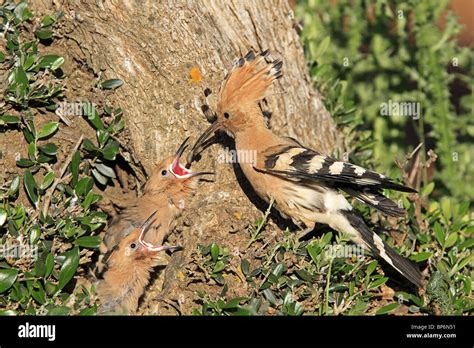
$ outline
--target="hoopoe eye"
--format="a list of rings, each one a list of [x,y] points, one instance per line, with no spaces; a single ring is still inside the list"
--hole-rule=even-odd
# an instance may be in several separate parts
[[[164,177],[168,176],[168,171],[165,169],[164,168],[161,172],[161,175]]]
[[[230,118],[230,114],[228,112],[224,112],[224,116],[227,120],[228,119]]]
[[[136,249],[137,245],[136,243],[132,243],[131,242],[130,247],[132,250],[135,249]]]

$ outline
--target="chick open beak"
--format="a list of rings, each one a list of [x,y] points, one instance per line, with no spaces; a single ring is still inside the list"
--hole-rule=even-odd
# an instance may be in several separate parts
[[[178,179],[186,179],[200,175],[209,174],[215,174],[211,172],[193,172],[187,167],[190,166],[190,162],[187,166],[183,166],[180,162],[181,157],[187,146],[187,143],[190,137],[186,138],[177,151],[174,159],[169,168],[170,172]]]
[[[183,248],[180,246],[155,246],[149,242],[145,241],[145,235],[151,225],[153,221],[154,216],[156,215],[157,211],[156,211],[151,214],[143,224],[141,227],[141,232],[138,241],[145,249],[145,250],[149,252],[156,253],[167,250],[179,250]]]

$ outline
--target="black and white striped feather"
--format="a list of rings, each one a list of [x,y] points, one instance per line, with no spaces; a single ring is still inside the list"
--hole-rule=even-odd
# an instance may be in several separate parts
[[[278,149],[268,149],[265,153],[264,165],[267,172],[285,177],[289,179],[318,181],[325,185],[339,189],[347,193],[362,202],[390,216],[404,216],[404,210],[391,200],[382,194],[382,189],[391,189],[404,192],[416,192],[416,190],[393,181],[389,178],[381,174],[347,162],[340,161],[307,148],[300,145],[289,145]]]

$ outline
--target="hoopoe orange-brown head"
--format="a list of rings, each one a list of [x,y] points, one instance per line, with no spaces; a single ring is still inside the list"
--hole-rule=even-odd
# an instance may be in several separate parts
[[[125,237],[105,256],[106,270],[102,278],[97,285],[97,291],[101,304],[99,309],[99,313],[114,311],[134,312],[138,306],[138,301],[144,290],[148,282],[150,273],[156,263],[158,255],[161,251],[178,249],[181,247],[175,246],[155,246],[145,241],[145,235],[150,226],[154,223],[155,211],[140,227],[133,230],[130,234]]]
[[[269,64],[265,64],[259,71],[258,65],[269,56],[269,51],[266,50],[257,55],[253,51],[249,51],[245,57],[241,58],[236,61],[232,70],[225,78],[221,86],[218,98],[216,112],[212,112],[207,104],[203,105],[202,109],[209,121],[214,122],[200,137],[196,142],[192,150],[192,153],[198,152],[200,148],[217,130],[223,130],[234,138],[237,133],[245,130],[249,127],[266,127],[265,121],[259,108],[258,103],[264,96],[265,92],[274,81],[282,76],[281,69],[283,63],[278,59]],[[206,97],[211,93],[208,89],[204,92]]]
[[[166,192],[170,195],[177,194],[182,190],[193,189],[195,188],[198,182],[198,176],[208,174],[214,174],[210,172],[194,172],[182,165],[180,161],[181,157],[187,146],[188,138],[186,138],[177,151],[175,155],[169,157],[156,166],[145,186],[144,191],[145,194],[154,194]]]

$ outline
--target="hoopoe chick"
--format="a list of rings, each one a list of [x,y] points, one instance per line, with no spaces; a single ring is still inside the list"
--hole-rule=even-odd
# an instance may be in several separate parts
[[[382,189],[391,189],[406,192],[416,192],[415,190],[397,183],[385,176],[353,164],[337,160],[302,145],[293,138],[276,136],[267,127],[258,104],[267,89],[274,81],[282,76],[282,62],[278,60],[270,63],[266,62],[268,50],[257,55],[252,51],[236,62],[235,66],[222,83],[219,94],[216,113],[212,112],[207,104],[202,107],[206,117],[214,122],[198,139],[191,152],[196,155],[215,131],[222,130],[234,138],[237,155],[250,154],[256,161],[239,161],[240,167],[256,193],[267,202],[274,200],[274,206],[283,217],[292,219],[294,223],[308,232],[314,229],[316,223],[326,224],[338,232],[347,234],[353,241],[367,248],[374,254],[382,258],[407,279],[418,287],[422,287],[422,276],[417,267],[393,250],[376,234],[372,232],[340,191],[345,192],[360,201],[390,216],[402,216],[405,211],[389,199],[383,196]],[[206,89],[206,97],[211,93]],[[265,63],[259,68],[259,63]]]
[[[181,248],[177,246],[154,246],[144,240],[146,232],[156,219],[156,211],[143,223],[141,227],[133,229],[131,233],[120,241],[111,251],[108,255],[105,261],[106,269],[103,275],[103,279],[98,282],[96,290],[100,301],[99,313],[111,312],[120,313],[134,313],[138,307],[138,302],[149,280],[149,275],[156,263],[156,259],[159,253],[166,250],[175,250]]]
[[[188,137],[182,144],[174,155],[164,160],[156,166],[145,186],[143,195],[136,200],[133,205],[129,206],[112,219],[107,230],[100,248],[101,254],[105,254],[121,241],[124,237],[128,235],[148,217],[152,212],[157,211],[156,220],[160,222],[159,226],[152,226],[150,231],[147,235],[147,240],[153,244],[157,245],[161,245],[168,234],[173,230],[176,220],[183,211],[187,202],[193,195],[197,187],[200,176],[206,174],[214,174],[209,172],[193,172],[185,167],[180,163],[180,159],[186,147]],[[98,273],[102,272],[102,263],[99,259],[98,268]]]

